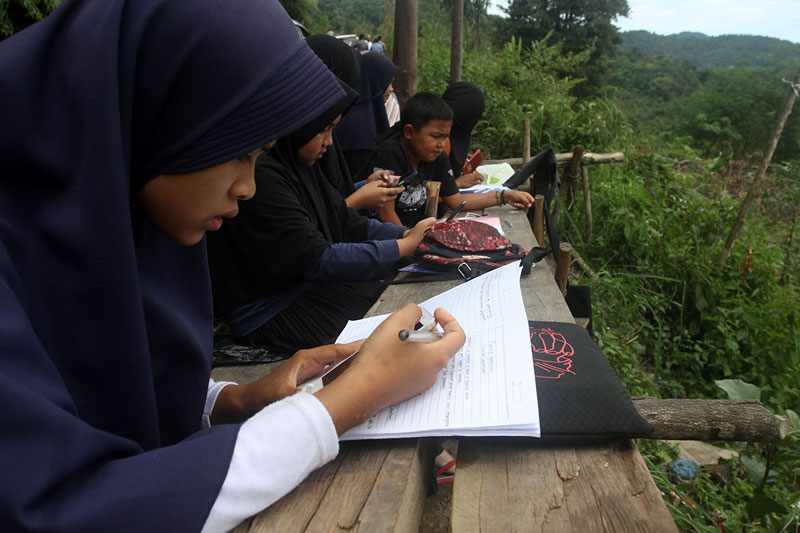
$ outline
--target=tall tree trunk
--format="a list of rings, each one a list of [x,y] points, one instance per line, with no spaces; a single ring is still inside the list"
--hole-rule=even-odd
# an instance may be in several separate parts
[[[393,52],[393,62],[400,68],[393,82],[394,90],[401,104],[416,93],[417,83],[418,17],[418,0],[396,0],[395,11],[395,22]]]
[[[744,200],[741,205],[734,223],[721,254],[717,262],[717,268],[723,268],[729,256],[749,210],[760,194],[762,185],[768,168],[775,151],[783,129],[790,114],[796,98],[796,87],[800,82],[800,68],[798,70],[784,105],[778,118],[771,142],[766,153],[762,164],[757,173],[756,177],[750,186]]]
[[[464,0],[453,0],[452,22],[451,45],[450,85],[461,82],[463,43]]]
[[[480,22],[481,24],[481,19],[483,15],[482,13],[478,13],[476,20],[476,44],[478,51],[482,51],[482,44],[481,27]]]

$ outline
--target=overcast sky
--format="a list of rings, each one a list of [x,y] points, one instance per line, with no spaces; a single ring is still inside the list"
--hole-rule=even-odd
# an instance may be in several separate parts
[[[667,35],[684,31],[700,32],[712,36],[727,34],[763,35],[788,40],[796,43],[800,42],[800,0],[628,0],[630,11],[630,18],[618,18],[615,23],[622,31],[635,30],[645,30],[663,35]],[[494,0],[493,5],[507,5],[506,1]],[[490,12],[497,14],[501,14],[497,7],[493,7]]]

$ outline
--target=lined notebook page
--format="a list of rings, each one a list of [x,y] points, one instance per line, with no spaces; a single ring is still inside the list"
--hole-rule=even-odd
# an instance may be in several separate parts
[[[439,374],[432,388],[416,396],[378,412],[366,422],[342,435],[341,440],[352,440],[417,436],[483,435],[540,436],[538,409],[527,319],[519,285],[519,261],[491,271],[419,304],[432,312],[438,307],[446,308],[459,322],[467,334],[467,341]],[[336,341],[344,343],[367,337],[388,315],[383,315],[349,322]]]

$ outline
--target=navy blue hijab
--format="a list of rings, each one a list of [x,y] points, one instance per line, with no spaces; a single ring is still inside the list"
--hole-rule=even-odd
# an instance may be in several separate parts
[[[200,531],[226,474],[238,429],[234,424],[199,432],[211,362],[212,312],[205,242],[185,248],[160,235],[133,205],[139,188],[157,175],[206,168],[238,157],[305,124],[343,96],[338,83],[300,39],[287,15],[275,0],[127,0],[67,0],[45,20],[0,43],[0,162],[0,400],[3,437],[0,441],[0,530],[38,529],[84,531]]]
[[[361,56],[361,69],[359,82],[356,89],[359,94],[359,98],[347,114],[342,119],[337,126],[337,135],[343,151],[360,150],[373,150],[377,149],[376,136],[389,128],[388,119],[383,96],[399,68],[380,52],[368,52]]]
[[[311,35],[306,40],[309,46],[335,75],[351,89],[358,85],[360,77],[360,54],[341,40],[329,35]],[[333,143],[316,165],[325,177],[344,199],[350,196],[355,190],[352,176],[349,169],[338,138],[337,129],[333,130],[332,137]]]

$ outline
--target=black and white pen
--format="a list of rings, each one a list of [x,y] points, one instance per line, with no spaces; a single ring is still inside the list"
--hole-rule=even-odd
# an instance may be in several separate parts
[[[404,329],[399,331],[398,337],[401,341],[416,342],[433,342],[440,339],[444,336],[444,332],[433,331],[435,332],[427,331],[416,331]]]

